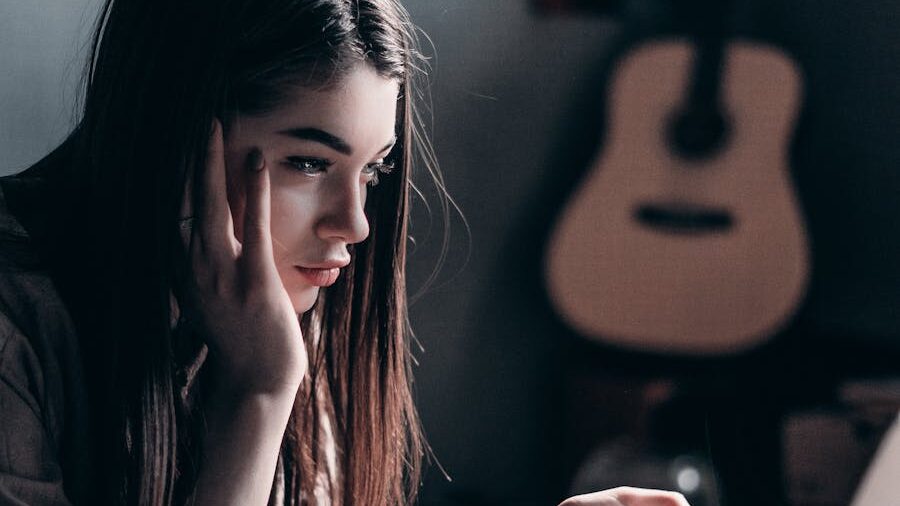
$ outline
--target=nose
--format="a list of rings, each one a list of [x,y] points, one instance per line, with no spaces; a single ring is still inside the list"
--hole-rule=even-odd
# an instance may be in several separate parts
[[[350,244],[361,242],[367,238],[369,233],[369,225],[364,209],[367,194],[366,185],[354,181],[342,181],[329,188],[324,200],[323,212],[317,223],[316,232],[323,240],[340,241]]]

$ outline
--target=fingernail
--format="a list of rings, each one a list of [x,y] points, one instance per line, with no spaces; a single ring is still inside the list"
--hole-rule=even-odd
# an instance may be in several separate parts
[[[253,148],[249,155],[248,160],[248,167],[251,172],[261,172],[265,165],[265,159],[260,149],[258,148]]]

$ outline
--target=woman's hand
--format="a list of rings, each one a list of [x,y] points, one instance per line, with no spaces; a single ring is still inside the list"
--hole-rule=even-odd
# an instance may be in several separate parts
[[[194,216],[189,236],[185,234],[192,272],[188,281],[187,319],[200,327],[209,348],[206,366],[212,366],[214,389],[233,397],[295,393],[307,370],[308,361],[298,318],[274,265],[270,229],[270,179],[264,156],[258,149],[252,151],[237,176],[245,178],[246,204],[240,241],[235,236],[234,219],[227,199],[223,133],[220,123],[216,120],[208,148],[207,164],[193,178],[193,184],[201,184],[199,210],[192,212],[190,184],[186,193],[181,216]]]
[[[620,487],[613,489],[593,493],[575,496],[564,501],[558,506],[690,506],[683,495],[674,492],[626,487]]]
[[[203,394],[205,429],[202,448],[203,456],[192,500],[195,505],[238,506],[267,504],[285,431],[300,383],[306,373],[308,361],[298,318],[275,267],[270,234],[270,186],[268,170],[262,152],[254,150],[236,176],[245,178],[246,204],[240,241],[235,237],[233,216],[228,204],[222,128],[216,121],[209,145],[206,165],[192,178],[193,184],[199,184],[199,209],[191,213],[192,189],[187,187],[181,216],[193,216],[193,227],[183,230],[191,267],[184,305],[188,322],[198,327],[205,337],[210,351],[203,368],[211,367],[210,384]]]

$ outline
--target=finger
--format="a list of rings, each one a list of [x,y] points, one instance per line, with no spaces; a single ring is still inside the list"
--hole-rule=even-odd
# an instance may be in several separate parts
[[[558,506],[690,506],[683,495],[675,492],[629,487],[618,487],[618,488],[592,493],[575,496],[563,502]]]
[[[214,255],[232,250],[233,224],[227,198],[226,175],[224,156],[224,143],[221,124],[218,120],[214,120],[212,132],[208,146],[207,159],[203,171],[201,194],[201,209],[195,219],[200,222],[194,225],[199,228],[198,236],[202,242],[206,253]]]
[[[611,491],[614,497],[625,506],[689,506],[689,504],[682,494],[675,492],[629,487],[620,487]]]
[[[608,492],[604,491],[605,492],[600,492],[580,495],[568,498],[557,506],[626,506]]]
[[[270,229],[271,209],[271,185],[268,168],[264,156],[257,147],[248,156],[245,167],[246,171],[246,206],[244,214],[242,254],[251,265],[258,266],[267,266],[272,263],[273,254]]]

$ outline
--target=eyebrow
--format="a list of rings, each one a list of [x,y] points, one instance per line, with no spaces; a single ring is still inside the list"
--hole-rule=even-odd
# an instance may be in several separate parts
[[[325,145],[347,156],[352,155],[353,151],[352,147],[343,139],[319,128],[307,127],[293,128],[284,130],[278,133],[285,135],[301,140],[307,140],[317,142]],[[380,152],[386,151],[393,147],[397,139],[396,135],[391,138],[390,142],[384,146]]]

